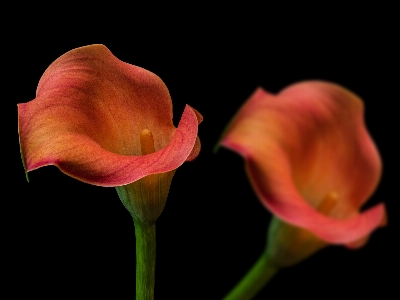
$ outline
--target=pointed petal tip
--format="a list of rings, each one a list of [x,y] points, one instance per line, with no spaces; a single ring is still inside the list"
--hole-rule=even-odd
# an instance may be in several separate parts
[[[187,159],[194,159],[200,151],[200,142],[197,137],[198,125],[203,118],[198,111],[188,106],[184,110],[178,128],[174,128],[172,121],[172,104],[167,87],[157,75],[142,68],[128,64],[119,60],[102,44],[95,44],[74,49],[61,56],[49,66],[40,80],[37,91],[37,97],[32,101],[18,105],[19,123],[23,131],[19,131],[26,160],[26,172],[48,165],[55,165],[64,173],[74,178],[87,183],[100,186],[119,186],[135,181],[149,174],[168,172],[177,168]],[[132,145],[132,123],[131,118],[132,112],[147,113],[154,124],[160,124],[159,131],[165,130],[165,141],[159,141],[158,151],[146,156],[137,156],[135,149],[120,151],[114,142],[116,134],[108,129],[117,123],[119,135],[122,128],[126,137],[122,144]],[[149,121],[145,118],[141,118],[135,123],[141,131]],[[105,118],[112,114],[102,108],[107,105],[111,106],[116,117],[109,119]],[[105,138],[96,133],[105,128],[109,135]],[[52,108],[59,114],[66,118],[61,120],[54,115]],[[61,134],[55,135],[53,128],[61,128]],[[48,135],[38,134],[39,130],[43,130]],[[103,74],[108,80],[100,80]],[[96,106],[94,111],[89,105]],[[91,128],[82,127],[81,123]],[[109,97],[110,91],[114,97]],[[102,102],[96,101],[100,97]],[[103,123],[107,125],[99,128]],[[128,98],[133,100],[127,103]],[[96,89],[96,94],[91,92]],[[37,132],[34,137],[32,132]],[[112,126],[108,126],[107,120]]]
[[[259,98],[267,96],[272,95],[270,92],[266,91],[263,87],[259,86],[258,86],[251,97],[255,97]]]
[[[273,96],[276,96],[272,93],[271,93],[263,88],[263,87],[260,86],[255,89],[255,90],[245,102],[243,103],[242,108],[246,106],[248,103],[252,103],[256,102],[257,104],[260,100],[261,102]]]
[[[18,119],[18,126],[19,140],[19,144],[21,160],[23,165],[25,176],[28,183],[30,182],[29,179],[26,163],[24,155],[22,150],[20,134],[20,130],[19,125],[20,122],[19,117]],[[18,113],[18,118],[20,115],[20,111],[22,110],[22,104],[17,104]]]
[[[388,221],[387,216],[385,205],[381,203],[376,206],[379,206],[378,211],[378,218],[377,216],[378,221],[374,223],[377,223],[377,225],[371,229],[371,231],[367,235],[360,238],[352,242],[345,244],[346,248],[350,249],[351,250],[356,250],[364,246],[368,241],[373,231],[379,228],[384,227],[386,226]],[[380,222],[379,219],[379,215],[380,217]]]
[[[191,109],[195,114],[198,122],[198,124],[202,123],[203,119],[203,117],[196,109],[191,106],[187,104],[186,104],[185,108],[187,107]]]
[[[225,138],[221,141],[220,145],[226,148],[238,153],[240,155],[247,161],[251,159],[251,153],[249,148],[246,148],[246,147],[232,141],[231,141],[228,136],[227,138]]]
[[[234,150],[233,147],[229,147],[228,144],[230,143],[226,143],[226,135],[227,135],[238,116],[239,111],[233,118],[232,118],[228,124],[224,129],[219,139],[213,148],[212,152],[215,154],[217,153],[221,146],[225,147],[229,149]],[[266,97],[268,97],[274,95],[270,93],[260,86],[254,90],[254,91],[247,100],[242,106],[242,109],[248,102],[257,101],[258,101]]]
[[[29,182],[30,184],[30,182],[27,169],[26,168],[25,164],[22,157],[21,157],[22,159],[24,170],[25,176],[28,184]],[[21,155],[22,156],[22,152]]]
[[[294,172],[298,172],[297,178],[322,178],[327,167],[315,163],[314,156],[308,153],[316,153],[322,157],[327,156],[331,158],[338,153],[347,154],[336,161],[349,161],[344,166],[351,165],[361,174],[371,174],[371,176],[358,176],[358,181],[352,183],[345,179],[349,171],[344,167],[339,168],[335,159],[320,160],[332,163],[330,167],[334,172],[342,189],[346,189],[357,195],[362,195],[354,200],[357,207],[361,206],[371,193],[379,178],[376,172],[376,150],[368,152],[364,146],[372,140],[365,132],[361,119],[360,98],[339,85],[323,81],[313,80],[294,84],[282,90],[276,97],[276,101],[263,101],[268,94],[259,87],[236,115],[232,126],[219,144],[236,152],[245,158],[248,176],[259,198],[269,211],[286,222],[306,229],[314,233],[320,238],[332,244],[347,244],[363,238],[383,223],[384,209],[380,205],[360,214],[354,219],[339,220],[327,217],[315,211],[308,199],[304,199],[293,180]],[[320,188],[328,191],[332,188],[321,184]],[[336,147],[330,147],[329,143],[322,144],[320,140],[326,140]],[[363,156],[357,151],[351,149],[363,149]],[[335,149],[333,155],[330,149]],[[298,161],[298,157],[305,158]],[[351,188],[356,185],[357,189]],[[257,133],[252,135],[257,129]]]
[[[212,153],[215,154],[217,153],[220,147],[220,144],[218,143],[216,143],[212,150]]]
[[[192,149],[189,155],[186,160],[187,161],[193,161],[199,154],[201,149],[201,145],[200,140],[198,136],[198,126],[197,126],[196,129],[196,139]],[[192,111],[194,114],[197,120],[197,124],[198,125],[203,121],[203,116],[195,109],[189,105],[186,105],[185,109],[186,111],[186,108]]]
[[[56,156],[33,161],[28,161],[27,166],[27,171],[31,171],[41,167],[52,165],[56,166],[64,173],[69,176],[86,183],[98,186],[108,187],[112,187],[125,185],[140,179],[148,175],[168,172],[176,169],[187,160],[193,160],[199,154],[200,148],[200,142],[197,137],[198,127],[198,117],[195,112],[190,106],[186,106],[174,135],[171,141],[166,147],[148,155],[136,156],[130,156],[122,155],[110,152],[102,148],[87,136],[73,135],[73,141],[87,149],[77,148],[71,147],[69,142],[66,148],[58,152]]]
[[[294,218],[286,220],[290,223],[304,228],[310,231],[323,240],[331,244],[346,245],[350,248],[358,248],[364,245],[367,241],[370,234],[378,228],[379,228],[386,218],[385,207],[383,203],[381,203],[349,219],[335,219],[316,213],[308,213],[308,218],[300,220],[300,218]],[[300,211],[299,214],[303,214]]]

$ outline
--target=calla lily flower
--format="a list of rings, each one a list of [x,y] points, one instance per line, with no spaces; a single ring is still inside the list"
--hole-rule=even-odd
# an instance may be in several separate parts
[[[44,73],[38,85],[35,100],[18,105],[20,146],[24,164],[27,172],[49,165],[54,165],[67,175],[89,184],[106,187],[124,186],[148,176],[171,173],[186,161],[194,159],[199,154],[200,144],[197,134],[202,117],[196,110],[186,105],[177,129],[172,122],[172,103],[167,87],[158,76],[142,68],[123,62],[117,58],[103,45],[91,45],[71,50],[53,62]]]
[[[328,244],[346,245],[351,248],[357,248],[364,244],[373,230],[385,223],[386,217],[384,204],[379,204],[360,213],[360,209],[376,188],[381,175],[381,161],[378,151],[366,129],[363,118],[363,103],[359,97],[342,87],[335,84],[319,81],[310,81],[291,85],[276,95],[266,92],[260,87],[242,107],[226,130],[221,142],[223,146],[237,152],[244,157],[246,169],[251,184],[261,202],[274,216],[269,233],[268,247],[269,255],[276,265],[280,267],[295,264]]]

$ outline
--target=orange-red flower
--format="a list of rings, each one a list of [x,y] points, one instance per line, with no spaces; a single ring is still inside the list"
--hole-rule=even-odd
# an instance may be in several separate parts
[[[386,215],[383,203],[379,204],[361,213],[360,208],[375,190],[381,175],[381,162],[379,154],[366,129],[363,118],[363,103],[357,96],[340,86],[325,82],[311,81],[296,84],[288,87],[275,96],[259,88],[242,107],[228,128],[222,140],[222,145],[239,153],[244,157],[248,176],[255,191],[264,206],[275,215],[269,233],[270,254],[279,266],[290,265],[303,259],[327,244],[342,244],[352,247],[359,247],[365,242],[372,231],[385,222]]]
[[[202,118],[198,112],[189,106],[185,108],[177,129],[172,122],[172,103],[167,87],[158,76],[142,68],[120,61],[104,45],[91,45],[72,50],[61,56],[50,65],[41,78],[37,88],[36,98],[30,102],[18,105],[19,129],[21,152],[27,172],[48,165],[55,165],[64,173],[79,180],[90,184],[109,187],[127,185],[148,175],[167,172],[177,169],[184,161],[193,159],[199,154],[200,144],[197,136],[198,126]],[[150,143],[154,142],[154,153],[142,153],[140,138],[143,130],[150,131]]]

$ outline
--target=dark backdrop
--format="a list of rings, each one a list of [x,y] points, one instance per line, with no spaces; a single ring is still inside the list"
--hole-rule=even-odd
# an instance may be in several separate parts
[[[56,17],[38,24],[34,21],[10,38],[7,57],[12,67],[9,73],[13,85],[12,105],[32,100],[41,75],[52,61],[73,48],[96,43],[103,43],[121,60],[148,69],[161,77],[169,88],[173,103],[174,125],[178,123],[185,104],[193,105],[205,118],[198,130],[203,149],[197,159],[180,167],[174,176],[165,210],[157,222],[156,299],[221,299],[253,264],[263,249],[270,215],[260,203],[251,188],[245,174],[243,161],[238,155],[222,148],[216,155],[212,150],[226,124],[244,101],[259,85],[271,92],[276,92],[290,84],[305,79],[321,79],[338,83],[358,94],[366,103],[366,124],[381,153],[384,165],[382,181],[367,206],[383,201],[387,207],[389,218],[388,227],[375,231],[366,246],[356,252],[337,246],[326,249],[295,267],[281,271],[255,299],[302,296],[315,300],[325,295],[362,297],[373,294],[385,298],[394,287],[390,280],[393,271],[397,274],[399,262],[394,241],[398,234],[398,195],[395,191],[398,163],[397,154],[398,123],[395,103],[399,101],[396,91],[398,62],[395,56],[393,21],[388,17],[377,20],[371,17],[385,11],[341,10],[328,17],[327,12],[306,15],[269,11],[259,15],[256,8],[249,12],[237,11],[222,21],[221,15],[228,12],[211,10],[194,21],[189,14],[179,21],[166,17],[156,26],[135,20],[115,26],[104,16],[94,23],[76,23],[76,16]],[[13,172],[18,183],[11,213],[12,242],[10,248],[17,258],[9,277],[13,283],[19,282],[16,294],[40,295],[46,299],[60,298],[56,295],[83,295],[90,298],[104,296],[109,299],[134,298],[135,272],[135,250],[134,227],[129,215],[118,199],[115,189],[90,186],[62,174],[56,167],[45,167],[30,173],[31,183],[26,183],[18,152],[17,121],[11,129],[13,136]],[[15,105],[11,110],[17,116]]]

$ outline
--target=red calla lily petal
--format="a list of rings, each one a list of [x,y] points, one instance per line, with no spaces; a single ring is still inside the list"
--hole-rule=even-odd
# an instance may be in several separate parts
[[[376,188],[381,175],[381,162],[379,154],[366,129],[363,119],[363,103],[356,95],[337,85],[325,82],[311,81],[292,85],[274,96],[259,88],[243,106],[232,122],[222,141],[222,145],[240,153],[245,159],[247,172],[253,187],[265,207],[282,220],[310,231],[326,242],[337,244],[348,244],[355,247],[368,237],[371,232],[380,225],[386,216],[384,205],[379,204],[360,214],[359,209]],[[338,199],[333,209],[326,215],[317,210],[325,198],[331,192],[337,193]]]
[[[63,172],[81,181],[100,186],[118,186],[128,184],[150,174],[167,172],[177,168],[188,159],[195,159],[201,147],[197,137],[198,125],[203,117],[188,105],[183,112],[178,128],[174,127],[172,121],[172,103],[167,87],[158,76],[142,68],[128,64],[119,60],[103,45],[92,45],[71,50],[54,61],[44,73],[38,85],[36,98],[30,102],[18,105],[20,144],[27,172],[48,165],[55,165]],[[155,152],[151,154],[141,155],[140,134],[145,129],[151,130],[154,139]]]

